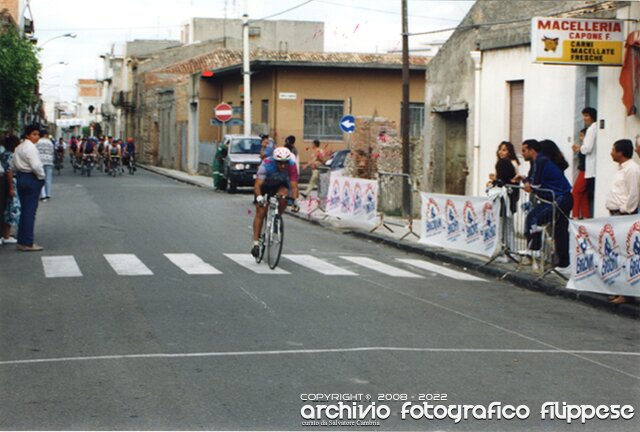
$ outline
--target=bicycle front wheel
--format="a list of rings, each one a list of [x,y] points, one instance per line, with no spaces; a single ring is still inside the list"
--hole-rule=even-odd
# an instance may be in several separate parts
[[[280,214],[275,214],[270,228],[267,234],[267,261],[270,269],[274,269],[278,264],[281,254],[283,245],[284,231],[283,219]]]

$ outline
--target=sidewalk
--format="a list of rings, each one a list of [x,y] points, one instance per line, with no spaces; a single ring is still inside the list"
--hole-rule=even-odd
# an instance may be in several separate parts
[[[488,265],[486,260],[475,256],[424,245],[418,242],[420,231],[420,221],[414,221],[413,230],[417,236],[410,234],[406,224],[399,218],[385,217],[384,221],[388,224],[390,230],[382,226],[373,232],[357,227],[346,227],[338,220],[328,217],[320,209],[309,211],[309,201],[310,200],[299,199],[300,213],[288,213],[292,216],[325,227],[341,230],[347,234],[395,247],[401,250],[423,255],[434,260],[455,265],[464,269],[469,269],[510,282],[519,287],[552,295],[580,301],[622,316],[640,319],[640,306],[636,303],[617,305],[611,304],[605,295],[595,293],[575,291],[566,289],[566,281],[553,273],[540,280],[540,273],[533,271],[531,266],[518,265],[514,263],[500,263],[495,261]],[[213,190],[213,185],[211,177],[192,175],[179,171],[146,165],[138,165],[144,169],[192,185]],[[312,201],[312,208],[315,209],[315,205]]]

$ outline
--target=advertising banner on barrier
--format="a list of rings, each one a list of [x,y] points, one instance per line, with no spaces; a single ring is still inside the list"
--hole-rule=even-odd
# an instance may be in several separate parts
[[[328,196],[326,206],[326,213],[331,216],[350,221],[361,223],[366,225],[373,226],[378,222],[377,214],[378,186],[377,181],[354,178],[331,174],[329,185]]]
[[[572,275],[566,287],[571,289],[609,294],[632,296],[640,296],[640,217],[635,215],[574,221],[570,221],[570,247]]]
[[[490,257],[497,253],[501,246],[500,237],[500,210],[501,202],[499,197],[474,197],[421,193],[422,201],[421,213],[422,223],[422,235],[419,242],[452,250],[463,251],[479,255]]]

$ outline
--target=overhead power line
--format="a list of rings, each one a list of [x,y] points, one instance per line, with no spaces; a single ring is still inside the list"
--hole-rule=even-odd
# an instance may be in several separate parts
[[[462,30],[492,26],[499,25],[513,24],[515,23],[531,21],[532,17],[526,17],[517,19],[502,21],[497,21],[485,23],[469,24],[455,27],[423,32],[410,33],[409,36],[426,35],[451,31],[458,30]],[[593,5],[589,5],[578,8],[559,12],[554,14],[550,14],[549,17],[554,17],[570,13],[573,13],[583,11],[587,11],[594,8]],[[609,10],[607,9],[593,10],[593,12],[599,12],[603,10]]]
[[[258,19],[254,20],[250,20],[249,23],[251,23],[261,21],[281,15],[293,10],[294,10],[314,1],[315,0],[308,0],[304,2],[290,8],[274,14]]]
[[[388,10],[378,9],[360,6],[346,4],[325,0],[316,0],[316,2],[321,3],[342,7],[375,12],[396,15],[401,15],[401,12]],[[411,13],[407,15],[411,18],[420,18],[432,20],[436,20],[452,22],[458,22],[461,20],[455,19],[438,17],[412,14]]]

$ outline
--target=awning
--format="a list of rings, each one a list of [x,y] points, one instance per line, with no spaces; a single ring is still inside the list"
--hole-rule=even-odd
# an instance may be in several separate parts
[[[88,126],[89,122],[85,119],[79,118],[67,118],[65,119],[57,119],[56,121],[56,125],[60,127],[65,128],[77,126]]]
[[[639,110],[640,106],[640,31],[630,32],[627,38],[625,45],[625,57],[619,80],[623,90],[623,94],[622,101],[627,110],[627,115],[640,114]]]

